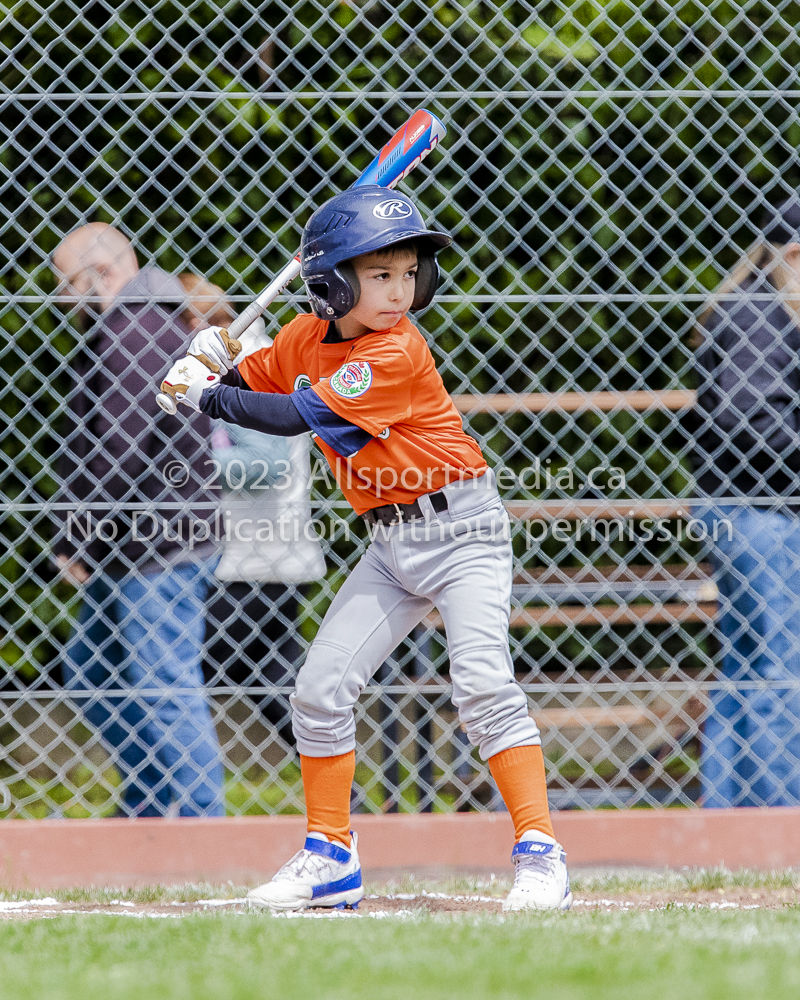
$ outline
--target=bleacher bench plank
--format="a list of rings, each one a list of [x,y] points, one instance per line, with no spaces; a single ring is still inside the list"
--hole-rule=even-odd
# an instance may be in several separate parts
[[[520,628],[535,626],[542,627],[565,627],[571,624],[579,626],[592,626],[606,623],[616,625],[694,623],[712,624],[717,612],[717,605],[714,601],[660,604],[598,605],[589,606],[565,605],[512,609],[509,627]],[[425,624],[437,629],[445,627],[438,612],[433,612],[425,618]]]
[[[651,520],[685,518],[691,517],[688,501],[684,502],[672,500],[654,500],[629,502],[611,501],[562,500],[548,501],[512,501],[504,503],[511,518],[520,521],[547,520],[563,519],[570,520],[582,520],[586,518],[615,520],[630,518],[641,520],[647,518]]]
[[[529,413],[562,412],[570,413],[592,411],[604,412],[625,411],[645,412],[651,410],[678,411],[693,408],[697,396],[693,391],[681,389],[658,391],[641,390],[625,392],[574,392],[505,394],[453,394],[452,399],[461,414],[482,413]]]

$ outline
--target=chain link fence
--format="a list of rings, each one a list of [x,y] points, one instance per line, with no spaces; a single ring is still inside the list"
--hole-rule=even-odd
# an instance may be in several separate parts
[[[120,748],[102,737],[86,711],[93,692],[65,689],[64,654],[84,597],[54,566],[54,522],[70,513],[59,471],[76,370],[93,348],[77,308],[59,304],[50,256],[66,233],[87,222],[108,222],[132,239],[140,264],[204,276],[240,311],[295,251],[311,209],[355,180],[393,130],[422,105],[438,113],[450,130],[444,145],[402,183],[433,223],[454,235],[455,247],[441,254],[443,280],[434,304],[419,318],[447,387],[494,470],[512,518],[516,562],[510,637],[515,669],[541,727],[552,807],[695,805],[700,795],[700,747],[715,693],[731,687],[720,671],[719,600],[703,521],[693,516],[690,441],[683,428],[697,388],[693,332],[704,301],[755,239],[762,210],[799,188],[800,9],[790,2],[493,2],[209,3],[4,3],[0,34],[0,241],[2,464],[0,471],[0,816],[109,816],[125,809]],[[236,815],[301,811],[302,793],[287,715],[293,677],[335,591],[367,546],[366,531],[325,474],[319,451],[288,457],[305,478],[307,540],[324,551],[324,568],[288,579],[216,581],[207,599],[205,679],[224,764],[227,811]],[[405,641],[365,690],[357,709],[359,743],[354,808],[363,812],[502,809],[488,772],[461,732],[450,698],[447,649],[434,616]],[[268,311],[268,332],[306,304],[298,282]],[[222,466],[220,506],[241,501],[238,466]],[[149,504],[105,495],[97,510],[131,513]],[[118,672],[105,692],[113,708],[127,691]],[[186,501],[195,514],[212,509],[200,489]]]

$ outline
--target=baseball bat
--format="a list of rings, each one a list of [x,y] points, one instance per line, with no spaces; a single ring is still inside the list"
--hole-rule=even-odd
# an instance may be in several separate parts
[[[433,150],[446,134],[446,127],[432,112],[420,109],[403,125],[381,149],[373,160],[351,187],[373,184],[392,189]],[[300,272],[300,259],[299,254],[289,262],[246,309],[231,322],[228,328],[229,348],[232,357],[239,353],[241,346],[236,339],[256,320],[281,292]],[[177,410],[177,403],[171,394],[160,392],[156,398],[158,405],[167,412],[174,414]]]

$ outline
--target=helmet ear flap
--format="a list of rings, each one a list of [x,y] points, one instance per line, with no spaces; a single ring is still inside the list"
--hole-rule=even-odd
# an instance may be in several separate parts
[[[333,273],[325,281],[321,277],[316,280],[311,279],[306,281],[307,292],[312,311],[318,318],[330,321],[343,318],[356,304],[360,296],[360,283],[350,262],[344,262],[334,269]]]
[[[347,260],[339,264],[338,270],[346,282],[350,287],[352,299],[349,309],[354,308],[358,303],[360,296],[360,283],[354,267],[351,261]]]
[[[430,305],[436,291],[439,280],[439,269],[436,257],[432,254],[419,254],[418,259],[414,297],[410,309],[417,310],[422,309]]]
[[[320,319],[326,318],[325,314],[326,304],[328,297],[328,282],[307,282],[306,285],[307,294],[312,311]]]

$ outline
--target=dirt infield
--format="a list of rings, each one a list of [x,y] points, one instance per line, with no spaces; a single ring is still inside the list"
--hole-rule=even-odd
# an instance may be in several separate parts
[[[710,887],[692,887],[658,884],[675,880],[666,877],[643,880],[649,883],[641,886],[603,884],[594,891],[590,883],[585,889],[576,887],[573,904],[574,912],[601,911],[651,911],[677,908],[719,910],[781,909],[800,905],[800,884],[784,884],[790,879],[785,875],[765,885],[751,884]],[[153,891],[160,899],[106,898],[75,900],[47,897],[0,900],[0,921],[48,919],[64,915],[113,915],[134,918],[177,918],[198,913],[248,913],[244,890],[238,895],[217,898],[169,899],[167,890]],[[288,916],[292,918],[410,917],[430,915],[500,914],[506,886],[495,884],[483,892],[448,892],[425,888],[402,892],[391,887],[368,892],[357,911],[335,911],[319,908]]]
[[[603,909],[655,910],[670,907],[686,907],[716,909],[780,909],[787,906],[800,905],[800,889],[754,889],[742,887],[726,889],[681,892],[665,890],[646,892],[631,891],[613,894],[601,892],[574,892],[573,906],[574,910]],[[401,893],[367,896],[358,909],[368,913],[382,910],[390,912],[457,913],[470,912],[501,913],[502,898],[470,894],[456,895],[424,891],[418,894]]]

